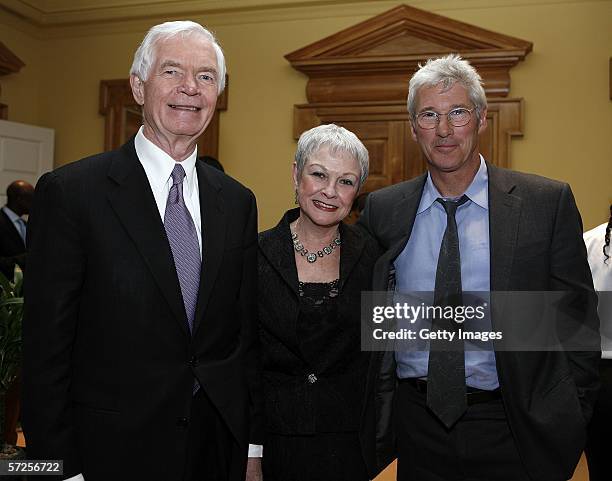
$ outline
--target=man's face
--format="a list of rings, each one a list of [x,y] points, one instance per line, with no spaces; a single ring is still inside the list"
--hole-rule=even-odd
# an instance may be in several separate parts
[[[185,37],[177,36],[158,42],[155,48],[156,55],[147,80],[143,81],[133,74],[130,78],[134,97],[143,108],[144,122],[144,133],[148,138],[162,148],[175,145],[179,142],[191,142],[201,135],[214,115],[218,90],[218,72],[215,52],[210,42],[198,35],[190,35]]]
[[[416,100],[417,114],[426,111],[433,111],[440,114],[440,121],[434,129],[422,129],[416,122],[411,120],[411,127],[413,139],[418,142],[425,156],[432,174],[467,171],[474,168],[479,162],[479,135],[486,126],[486,109],[480,113],[480,120],[476,110],[472,111],[470,120],[465,126],[455,127],[448,122],[447,113],[452,110],[460,107],[468,109],[474,108],[465,87],[456,82],[449,90],[443,91],[442,86],[423,87],[418,91]]]

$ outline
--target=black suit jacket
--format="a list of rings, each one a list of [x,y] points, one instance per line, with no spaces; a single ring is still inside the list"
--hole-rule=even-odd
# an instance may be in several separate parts
[[[94,156],[63,167],[43,176],[37,185],[27,244],[31,254],[25,288],[23,394],[23,423],[30,458],[64,460],[65,476],[83,472],[87,481],[118,479],[182,480],[194,376],[217,409],[236,440],[237,447],[232,459],[245,458],[249,440],[250,412],[259,402],[249,384],[256,384],[256,262],[257,236],[256,205],[253,193],[224,174],[197,161],[202,229],[203,260],[193,337],[189,333],[180,288],[168,240],[150,186],[131,140],[118,150]],[[253,431],[252,442],[261,442]]]
[[[0,210],[0,271],[9,279],[13,278],[15,263],[23,269],[25,268],[25,259],[26,245],[12,222],[3,210]]]
[[[376,241],[354,226],[340,224],[341,239],[339,295],[337,301],[337,318],[328,325],[320,324],[325,333],[316,332],[313,338],[305,339],[300,336],[300,301],[298,289],[298,278],[289,223],[297,218],[299,210],[295,209],[286,213],[276,227],[259,234],[259,317],[262,345],[266,424],[268,432],[292,435],[304,435],[323,432],[357,431],[359,427],[369,354],[360,350],[360,309],[361,291],[370,290],[373,267],[379,252]]]
[[[489,180],[489,196],[491,291],[573,291],[585,293],[588,301],[592,301],[594,293],[582,235],[582,224],[570,187],[566,184],[537,176],[510,171],[487,164]],[[518,449],[530,475],[535,480],[570,479],[585,443],[585,424],[590,418],[598,386],[598,365],[600,353],[595,348],[588,352],[520,352],[496,351],[497,370],[506,413]],[[426,178],[422,176],[370,194],[360,222],[387,249],[375,267],[374,290],[386,290],[393,282],[393,261],[403,250],[410,235]],[[370,443],[366,453],[372,477],[394,458],[393,398],[396,385],[395,362],[392,352],[379,352],[375,357],[368,376],[369,394],[363,428],[364,439]],[[581,303],[583,321],[589,326],[589,346],[599,346],[596,302]],[[493,330],[498,330],[500,320],[492,317]]]

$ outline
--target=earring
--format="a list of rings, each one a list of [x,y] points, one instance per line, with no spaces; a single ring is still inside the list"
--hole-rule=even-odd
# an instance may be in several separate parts
[[[298,193],[296,188],[295,190],[295,196],[294,201],[295,205],[299,205],[298,197]]]

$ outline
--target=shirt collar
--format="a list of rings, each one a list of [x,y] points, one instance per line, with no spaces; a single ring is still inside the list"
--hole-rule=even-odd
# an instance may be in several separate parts
[[[20,220],[22,218],[18,215],[7,206],[5,206],[1,208],[13,223],[14,223]]]
[[[484,209],[488,211],[488,172],[486,164],[482,155],[480,155],[480,166],[473,180],[465,192],[465,194],[470,200]],[[437,198],[443,197],[433,183],[430,173],[428,173],[426,181],[419,206],[417,211],[417,215],[430,208]]]
[[[471,201],[475,203],[485,210],[488,210],[488,170],[484,159],[482,155],[480,155],[480,166],[472,182],[465,193]]]
[[[153,191],[160,191],[165,187],[177,162],[170,156],[160,148],[144,136],[142,125],[135,137],[135,149],[138,157],[144,169],[150,184]],[[194,151],[187,158],[180,162],[184,169],[186,174],[185,182],[192,188],[195,180],[195,166],[197,155],[197,145]]]

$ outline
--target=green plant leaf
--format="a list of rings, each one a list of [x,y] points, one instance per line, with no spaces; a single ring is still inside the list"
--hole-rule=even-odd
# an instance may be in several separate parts
[[[20,296],[23,277],[20,269],[15,269],[15,282],[10,282],[0,271],[0,394],[5,392],[14,380],[16,376],[21,362],[22,352],[22,336],[23,300]]]

